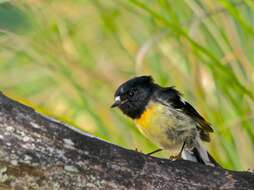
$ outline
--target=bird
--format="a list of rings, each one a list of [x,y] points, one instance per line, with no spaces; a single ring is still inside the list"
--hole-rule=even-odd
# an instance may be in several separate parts
[[[211,124],[206,121],[193,107],[191,104],[184,100],[182,95],[174,86],[167,87],[163,87],[158,84],[156,84],[151,76],[143,75],[145,76],[137,76],[128,80],[119,86],[115,92],[114,97],[114,102],[111,107],[112,108],[118,107],[123,113],[133,120],[136,126],[143,135],[160,148],[150,154],[163,150],[168,150],[178,154],[170,156],[170,159],[177,160],[182,159],[200,163],[205,165],[214,166],[220,166],[218,164],[203,146],[202,141],[206,142],[210,142],[210,135],[213,131]]]

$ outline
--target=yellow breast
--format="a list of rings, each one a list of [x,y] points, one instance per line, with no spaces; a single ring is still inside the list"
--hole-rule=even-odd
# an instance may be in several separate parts
[[[168,149],[174,149],[175,145],[176,144],[172,141],[175,139],[169,139],[167,133],[174,124],[174,121],[170,119],[170,118],[167,112],[167,107],[163,105],[158,103],[153,102],[148,105],[143,113],[140,118],[136,119],[135,120],[136,125],[143,135],[145,136],[155,144],[161,148]]]
[[[141,128],[147,128],[145,129],[150,128],[154,126],[151,126],[152,122],[153,119],[154,121],[154,118],[155,114],[159,114],[157,112],[157,106],[153,105],[149,105],[151,106],[148,106],[142,114],[140,118],[136,119],[135,120],[137,126]]]

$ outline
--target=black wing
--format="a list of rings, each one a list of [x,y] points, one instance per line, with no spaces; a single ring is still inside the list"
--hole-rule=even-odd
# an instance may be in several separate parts
[[[157,91],[156,96],[157,97],[156,99],[162,103],[167,105],[168,106],[173,106],[174,108],[179,110],[190,116],[190,117],[196,121],[197,125],[197,126],[200,130],[200,136],[202,140],[206,141],[210,141],[209,134],[209,132],[213,132],[213,130],[210,125],[192,106],[192,105],[187,102],[182,100],[181,97],[181,93],[174,88],[172,87],[168,87],[170,88],[161,88],[161,89]]]

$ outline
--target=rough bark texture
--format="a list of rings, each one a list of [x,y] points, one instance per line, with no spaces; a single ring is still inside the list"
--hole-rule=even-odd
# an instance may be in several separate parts
[[[79,131],[58,121],[53,120],[38,113],[28,107],[14,101],[0,94],[0,189],[43,189],[47,190],[52,189],[73,189],[77,190],[82,189],[149,189],[238,189],[254,189],[254,174],[249,172],[238,172],[205,166],[187,161],[172,161],[150,157],[139,153],[121,148]]]

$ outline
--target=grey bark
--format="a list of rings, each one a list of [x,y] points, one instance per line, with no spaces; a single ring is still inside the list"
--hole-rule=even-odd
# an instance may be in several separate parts
[[[254,189],[254,174],[249,172],[239,172],[206,166],[187,161],[173,161],[151,157],[134,151],[128,150],[101,140],[60,122],[44,116],[36,112],[31,108],[14,101],[0,93],[0,189],[15,189],[19,190],[26,189],[73,189],[77,190],[84,189],[148,189],[235,189]]]

